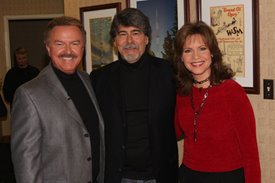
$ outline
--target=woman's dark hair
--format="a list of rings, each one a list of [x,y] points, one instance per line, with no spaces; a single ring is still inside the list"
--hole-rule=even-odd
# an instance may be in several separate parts
[[[117,14],[115,16],[112,22],[110,31],[111,41],[112,42],[113,42],[119,30],[119,26],[124,26],[128,27],[131,26],[136,27],[142,30],[145,35],[149,38],[149,44],[147,45],[147,49],[149,48],[151,37],[151,26],[149,20],[150,19],[139,10],[134,8],[126,8]]]
[[[187,39],[191,36],[196,35],[200,35],[209,49],[212,56],[211,70],[210,79],[211,84],[214,85],[220,84],[224,80],[233,78],[234,74],[233,70],[223,62],[222,54],[219,48],[218,44],[217,39],[211,27],[209,27],[205,22],[200,21],[193,23],[187,23],[180,28],[176,35],[174,45],[174,52],[173,65],[175,70],[175,74],[177,85],[177,90],[180,95],[187,95],[191,92],[193,84],[193,77],[191,73],[185,66],[181,59],[184,45]]]

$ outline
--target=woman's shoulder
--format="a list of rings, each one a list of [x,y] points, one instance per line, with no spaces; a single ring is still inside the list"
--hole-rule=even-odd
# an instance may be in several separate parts
[[[223,87],[229,90],[234,90],[232,89],[237,90],[241,90],[239,89],[243,90],[242,86],[233,79],[229,79],[224,81],[223,80],[222,85]]]
[[[225,80],[221,85],[224,90],[228,95],[238,98],[238,96],[240,97],[246,95],[246,93],[244,89],[238,82],[233,79],[227,79],[229,80]]]

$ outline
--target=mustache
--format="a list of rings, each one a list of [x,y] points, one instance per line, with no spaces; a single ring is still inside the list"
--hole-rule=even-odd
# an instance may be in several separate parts
[[[129,44],[128,44],[124,46],[123,45],[123,49],[137,49],[138,47],[139,46],[132,43],[131,43]]]
[[[70,57],[74,58],[78,57],[74,54],[69,54],[63,53],[65,54],[61,54],[60,53],[59,58],[65,58],[63,57],[69,58]]]

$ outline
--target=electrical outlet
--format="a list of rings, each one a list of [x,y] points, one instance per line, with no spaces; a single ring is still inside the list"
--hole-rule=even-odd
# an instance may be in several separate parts
[[[270,80],[264,79],[263,85],[264,84],[263,88],[264,94],[264,99],[274,99],[274,89],[273,80]]]

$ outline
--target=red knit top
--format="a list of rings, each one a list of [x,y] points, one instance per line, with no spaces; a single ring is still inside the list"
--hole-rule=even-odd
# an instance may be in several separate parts
[[[176,133],[179,138],[184,131],[184,145],[183,164],[193,170],[204,172],[222,172],[229,171],[243,167],[245,175],[245,183],[261,183],[260,168],[256,136],[255,120],[253,110],[248,98],[243,88],[233,80],[226,80],[221,84],[210,88],[208,92],[208,96],[197,119],[197,139],[195,143],[193,138],[194,132],[194,112],[191,106],[190,96],[181,96],[177,95],[177,102],[175,116],[175,123]],[[193,86],[193,94],[194,108],[197,110],[201,104],[206,89],[201,90]]]

